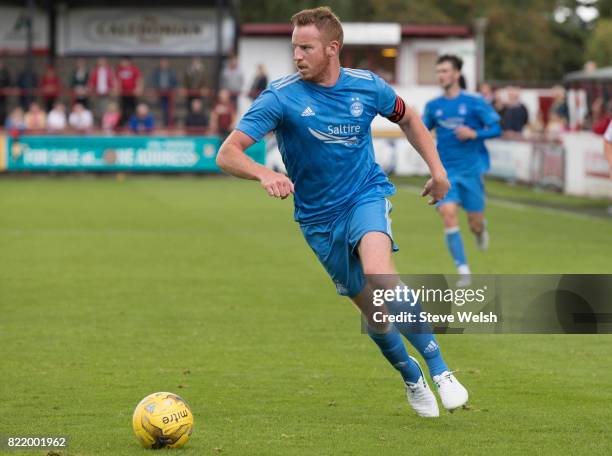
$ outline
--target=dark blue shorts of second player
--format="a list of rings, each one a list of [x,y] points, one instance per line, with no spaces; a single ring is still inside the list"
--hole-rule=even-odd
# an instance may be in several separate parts
[[[365,201],[355,204],[344,213],[331,222],[319,224],[300,225],[306,240],[334,282],[338,293],[345,296],[354,297],[362,290],[365,284],[365,280],[357,249],[359,243],[365,234],[369,232],[380,232],[385,233],[391,238],[393,251],[397,251],[398,247],[393,241],[389,214],[392,209],[391,203],[385,198],[378,198],[374,200]]]
[[[484,179],[481,174],[473,174],[471,175],[450,175],[448,177],[451,187],[445,198],[438,202],[437,206],[452,202],[461,205],[467,212],[483,212],[485,208],[485,199]]]

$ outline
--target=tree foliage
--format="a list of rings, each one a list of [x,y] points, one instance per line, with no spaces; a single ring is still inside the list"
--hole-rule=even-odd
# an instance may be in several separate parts
[[[329,0],[325,2],[309,0],[296,0],[289,2],[282,0],[246,0],[241,3],[241,18],[243,22],[288,22],[292,14],[301,9],[314,7],[323,3],[329,5],[343,21],[386,21],[420,24],[444,24],[455,23],[472,25],[477,18],[484,17],[488,19],[486,35],[486,78],[496,80],[511,80],[537,83],[560,80],[564,74],[581,68],[586,58],[584,50],[592,27],[581,20],[577,12],[585,0],[431,0],[426,2],[417,0]],[[602,41],[612,42],[610,31],[601,19],[603,26],[595,28],[593,39],[597,38],[599,44],[588,45],[592,48],[597,61],[607,58],[610,63],[610,54],[595,49],[609,49]],[[606,14],[612,17],[612,0],[598,0],[597,5],[603,18]],[[559,7],[570,13],[566,21],[558,22],[554,16]]]
[[[612,18],[609,19],[599,19],[590,39],[587,48],[587,55],[589,59],[594,61],[600,66],[612,66]]]

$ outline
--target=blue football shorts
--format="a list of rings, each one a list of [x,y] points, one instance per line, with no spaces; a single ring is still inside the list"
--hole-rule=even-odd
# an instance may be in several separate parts
[[[391,204],[385,197],[356,204],[334,220],[326,223],[301,225],[301,229],[307,242],[318,258],[335,284],[338,294],[345,296],[354,297],[362,290],[365,284],[365,280],[357,249],[359,243],[365,234],[369,232],[381,232],[387,234],[391,239],[393,251],[397,251],[398,247],[393,241],[390,214],[392,208]]]
[[[482,174],[473,174],[471,175],[449,175],[449,179],[451,186],[446,196],[436,204],[438,206],[451,202],[461,205],[467,212],[483,212],[485,208],[485,197],[484,180]]]

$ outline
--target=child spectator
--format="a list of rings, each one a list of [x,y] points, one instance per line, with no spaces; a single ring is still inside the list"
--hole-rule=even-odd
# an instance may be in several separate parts
[[[17,136],[23,132],[26,128],[25,119],[24,113],[21,107],[17,106],[19,107],[14,108],[9,116],[6,120],[4,125],[9,134],[13,137]]]
[[[66,129],[67,123],[65,108],[65,105],[60,101],[56,101],[53,108],[49,113],[47,117],[47,129],[51,132],[55,133],[60,132]]]
[[[25,115],[25,123],[26,129],[31,130],[41,130],[46,128],[46,113],[41,109],[40,105],[36,102],[32,102],[28,111]]]
[[[139,103],[137,107],[136,112],[130,117],[129,122],[129,128],[135,133],[148,133],[152,131],[154,127],[154,119],[152,115],[149,111],[148,105],[144,103]]]
[[[121,116],[117,102],[112,102],[108,104],[107,109],[102,118],[101,124],[103,129],[108,132],[115,130],[119,125],[121,118]]]
[[[68,121],[70,126],[76,130],[83,132],[93,129],[93,115],[91,111],[86,108],[80,103],[75,103],[69,117]]]
[[[191,104],[191,108],[188,113],[185,120],[185,126],[187,129],[194,130],[198,129],[202,130],[208,127],[209,123],[209,118],[206,112],[205,112],[202,100],[197,98],[192,100]]]

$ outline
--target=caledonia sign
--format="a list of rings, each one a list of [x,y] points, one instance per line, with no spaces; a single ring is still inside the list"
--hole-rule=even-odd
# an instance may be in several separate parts
[[[64,11],[59,18],[58,36],[59,52],[64,55],[69,55],[93,53],[143,55],[214,55],[220,50],[225,55],[232,49],[234,37],[234,23],[230,16],[224,15],[221,21],[221,43],[218,43],[217,22],[217,12],[210,8],[175,8],[171,9],[157,8],[143,10],[131,8],[75,8]]]

